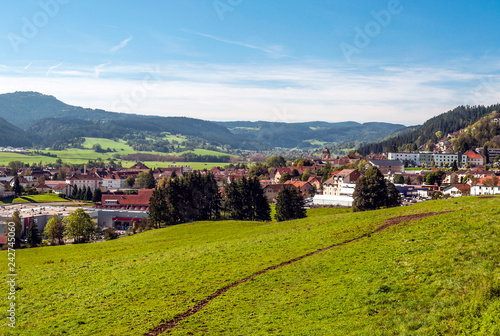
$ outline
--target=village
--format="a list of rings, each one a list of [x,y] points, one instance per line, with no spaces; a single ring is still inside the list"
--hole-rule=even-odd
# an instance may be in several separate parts
[[[500,148],[490,148],[486,154],[482,148],[461,153],[451,153],[445,142],[439,144],[434,152],[397,153],[393,152],[365,157],[350,155],[333,158],[328,149],[324,149],[321,158],[315,157],[286,162],[282,157],[271,157],[265,162],[258,162],[248,166],[240,163],[198,171],[203,175],[212,174],[218,185],[220,193],[224,194],[225,187],[239,178],[257,176],[264,193],[269,203],[275,203],[279,193],[285,186],[293,186],[303,195],[306,207],[352,207],[353,195],[357,181],[369,167],[376,166],[387,180],[395,185],[401,196],[403,206],[432,199],[466,196],[500,195],[498,160]],[[85,165],[80,168],[23,167],[15,171],[9,168],[0,168],[0,200],[14,196],[15,179],[26,194],[54,194],[66,199],[75,199],[75,191],[84,192],[81,198],[88,201],[99,192],[98,198],[92,203],[83,203],[77,206],[61,203],[0,204],[0,245],[5,244],[6,238],[5,226],[14,213],[18,210],[25,232],[31,221],[35,222],[39,232],[43,231],[50,218],[55,215],[65,217],[78,208],[84,209],[100,228],[110,227],[123,232],[128,229],[135,227],[138,222],[148,217],[149,201],[154,189],[140,183],[140,175],[152,174],[156,185],[171,178],[192,173],[193,169],[188,166],[174,166],[152,169],[141,161],[129,168],[89,168]]]

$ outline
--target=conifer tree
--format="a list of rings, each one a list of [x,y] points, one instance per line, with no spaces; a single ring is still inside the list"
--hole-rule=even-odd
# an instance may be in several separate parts
[[[72,189],[71,198],[74,199],[78,199],[78,186],[77,188],[76,184],[74,184]]]
[[[277,198],[276,209],[276,213],[275,217],[277,221],[283,221],[302,218],[306,218],[306,211],[304,207],[304,200],[300,190],[293,186],[284,186],[278,194]]]
[[[39,232],[37,226],[33,220],[32,218],[31,218],[27,233],[26,240],[29,247],[36,247],[40,245],[42,241],[41,236],[40,238]]]
[[[93,196],[90,186],[89,188],[88,186],[86,190],[85,201],[91,201]]]
[[[92,202],[96,203],[100,203],[102,198],[102,192],[100,188],[96,188],[93,194],[92,198]]]

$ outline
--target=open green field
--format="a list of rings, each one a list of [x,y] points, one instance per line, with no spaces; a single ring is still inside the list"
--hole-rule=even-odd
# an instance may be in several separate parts
[[[84,149],[75,148],[71,148],[60,151],[50,151],[51,154],[57,155],[57,157],[51,157],[38,155],[30,156],[21,154],[4,152],[0,152],[0,166],[4,166],[13,161],[20,161],[31,164],[41,162],[45,164],[55,163],[59,157],[64,163],[83,164],[91,160],[96,160],[101,159],[104,161],[115,158],[113,156],[117,154],[124,155],[137,153],[132,147],[128,146],[124,140],[115,141],[110,139],[98,138],[85,138],[83,145]],[[186,153],[191,152],[198,155],[204,155],[225,156],[230,154],[220,152],[202,149],[193,149],[195,150],[176,153],[144,152],[139,152],[160,155],[167,155],[180,156]],[[220,164],[206,163],[192,163],[188,162],[182,165],[188,165],[196,169],[201,169],[219,165],[226,165],[227,163]],[[153,168],[160,167],[168,167],[174,163],[169,162],[146,162],[147,165]],[[109,148],[117,152],[97,153],[91,148],[96,144],[100,144],[103,149]],[[121,161],[124,167],[132,166],[136,162],[125,161]],[[184,140],[177,136],[169,135],[170,140]]]
[[[103,243],[20,250],[16,252],[17,282],[17,329],[6,328],[7,300],[0,300],[1,335],[140,335],[186,311],[218,290],[265,269],[335,244],[339,245],[258,275],[210,300],[204,308],[176,325],[168,334],[175,335],[430,335],[500,335],[500,198],[465,198],[425,202],[414,206],[354,214],[343,209],[310,209],[309,218],[281,223],[265,223],[229,221],[188,223]],[[389,219],[401,216],[445,212],[449,212],[402,223],[374,232]],[[1,252],[0,272],[7,275],[7,252]],[[7,284],[2,280],[0,290],[7,295]]]
[[[30,203],[42,203],[65,202],[69,202],[69,200],[62,198],[56,194],[50,193],[48,194],[34,195],[22,196],[14,199],[14,196],[0,200],[0,204],[9,204]]]

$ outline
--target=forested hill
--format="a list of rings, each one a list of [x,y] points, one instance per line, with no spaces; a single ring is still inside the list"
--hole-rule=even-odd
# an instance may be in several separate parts
[[[363,155],[367,155],[371,153],[380,153],[388,151],[408,151],[415,150],[422,145],[430,142],[434,142],[438,141],[436,133],[441,132],[443,136],[457,131],[475,123],[485,116],[495,111],[500,111],[500,104],[489,106],[460,106],[452,110],[432,118],[427,121],[417,129],[411,132],[399,135],[384,141],[370,144],[359,148],[358,152]]]
[[[26,132],[19,128],[6,121],[5,119],[0,117],[0,146],[4,147],[8,146],[21,147],[27,146],[31,146],[35,139],[31,136],[29,136]]]
[[[291,123],[259,121],[255,122],[245,121],[235,121],[233,122],[220,122],[218,123],[228,128],[233,134],[250,139],[255,139],[260,142],[267,143],[274,147],[295,148],[295,147],[302,148],[312,147],[317,142],[330,143],[363,142],[377,141],[398,132],[402,132],[407,128],[403,125],[379,122],[358,123],[353,121],[333,123],[316,121],[312,122]]]
[[[24,130],[33,137],[39,137],[42,141],[42,145],[49,147],[56,142],[71,142],[73,138],[84,137],[121,138],[125,136],[142,132],[154,134],[166,132],[201,138],[210,142],[235,147],[243,141],[234,135],[225,127],[210,121],[183,117],[161,117],[122,113],[91,109],[68,105],[51,96],[35,92],[16,92],[0,95],[0,118],[3,118],[13,125]],[[11,140],[0,134],[1,141],[11,144]]]
[[[16,127],[25,131],[29,136],[23,135],[25,147],[35,142],[38,147],[58,147],[76,144],[81,138],[88,137],[132,139],[139,138],[162,137],[164,132],[192,137],[217,146],[229,146],[236,149],[271,149],[275,147],[292,148],[308,148],[322,146],[326,143],[342,143],[376,141],[387,137],[396,132],[406,131],[405,125],[375,122],[362,124],[354,122],[329,123],[325,122],[293,123],[259,122],[225,122],[217,123],[204,120],[182,117],[163,117],[111,112],[68,105],[51,96],[35,92],[14,92],[16,93],[0,94],[0,118],[4,118],[10,125],[8,129]],[[0,133],[1,142],[13,145],[12,137]],[[19,130],[10,132],[22,134]]]

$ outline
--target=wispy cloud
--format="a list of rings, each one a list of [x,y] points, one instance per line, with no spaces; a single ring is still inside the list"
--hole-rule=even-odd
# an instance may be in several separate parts
[[[312,120],[341,121],[350,120],[362,122],[381,121],[408,124],[418,124],[436,115],[463,104],[481,104],[488,105],[500,102],[500,64],[491,66],[488,73],[478,73],[466,68],[459,69],[452,67],[376,67],[372,65],[365,68],[343,67],[339,64],[290,62],[254,65],[230,64],[199,64],[180,62],[165,64],[117,64],[105,63],[94,66],[79,66],[66,63],[63,69],[55,69],[63,64],[50,67],[48,78],[43,76],[48,66],[31,66],[29,73],[20,76],[17,71],[22,72],[22,66],[12,66],[8,69],[2,69],[0,92],[24,91],[31,90],[53,95],[68,103],[81,106],[128,112],[112,104],[122,97],[133,94],[137,88],[154,87],[132,112],[141,114],[160,115],[180,115],[212,120],[260,120],[303,121]],[[101,75],[105,67],[106,76]]]
[[[264,47],[252,44],[236,41],[229,40],[224,38],[208,34],[186,30],[186,32],[211,39],[217,41],[230,44],[239,46],[251,49],[258,50],[271,55],[275,57],[284,57],[296,59],[301,60],[300,58],[293,56],[287,55],[283,53],[283,47],[279,46],[274,46]]]
[[[127,46],[129,42],[133,39],[133,36],[130,36],[130,37],[124,40],[117,45],[111,48],[110,51],[110,52],[114,53],[123,48]]]
[[[97,65],[99,66],[94,67],[94,70],[95,78],[99,78],[103,68],[106,66],[111,64],[111,62],[107,62],[107,63]]]
[[[32,62],[31,62],[26,66],[24,68],[25,71],[28,70],[28,67],[29,69],[32,64]]]
[[[46,73],[47,78],[48,77],[52,71],[64,64],[64,62],[62,62],[54,66],[51,66]]]

